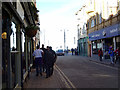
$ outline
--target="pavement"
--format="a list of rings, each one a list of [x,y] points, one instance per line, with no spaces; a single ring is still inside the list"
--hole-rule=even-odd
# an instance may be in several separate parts
[[[54,67],[54,71],[52,76],[48,78],[46,78],[46,73],[45,72],[41,73],[44,75],[40,76],[41,75],[37,76],[36,75],[36,70],[34,69],[31,70],[30,77],[29,77],[27,81],[26,79],[26,82],[24,84],[24,89],[29,89],[32,88],[32,89],[36,88],[34,89],[38,88],[36,89],[43,88],[41,89],[52,88],[50,89],[55,88],[55,89],[64,88],[69,88],[66,83],[66,82],[63,77],[63,74],[62,76],[56,67],[55,65]]]
[[[111,65],[111,63],[110,59],[107,59],[103,58],[102,61],[100,61],[98,55],[94,55],[91,57],[78,55],[77,56],[83,57],[90,61],[102,64],[108,65],[114,67],[120,67],[120,65],[117,61],[116,64],[113,65],[115,66]],[[69,53],[65,55],[70,56],[73,54]],[[75,56],[74,54],[73,56]]]
[[[103,57],[102,61],[100,61],[98,56],[94,56],[92,57],[85,57],[89,59],[87,60],[91,60],[90,61],[98,63],[107,65],[118,68],[119,66],[120,68],[120,65],[117,61],[116,64],[112,65],[110,59],[104,59]]]
[[[63,88],[74,88],[74,86],[69,84],[71,84],[71,82],[64,77],[66,77],[60,69],[59,71],[59,69],[55,64],[54,68],[54,72],[52,76],[48,78],[46,78],[45,79],[46,75],[43,71],[43,76],[36,76],[36,72],[35,69],[32,69],[30,73],[30,77],[26,81],[24,84],[24,89],[29,88],[44,88],[42,89],[47,88],[54,88],[58,89]],[[111,67],[116,67],[116,68],[120,66],[120,64],[118,64],[118,62],[113,66],[110,64],[110,59],[104,59],[101,61],[100,62],[98,57],[91,57],[81,56],[79,57],[83,57],[90,61],[97,63],[103,64],[111,66]],[[72,54],[67,54],[67,56],[69,56]]]

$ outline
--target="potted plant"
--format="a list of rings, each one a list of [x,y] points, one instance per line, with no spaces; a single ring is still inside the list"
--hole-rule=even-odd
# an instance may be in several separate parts
[[[39,27],[34,25],[30,25],[25,28],[25,32],[28,37],[34,37],[36,35],[37,31],[39,28]]]

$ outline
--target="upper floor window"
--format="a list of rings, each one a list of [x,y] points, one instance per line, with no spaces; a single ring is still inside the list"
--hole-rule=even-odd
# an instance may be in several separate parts
[[[89,23],[88,21],[86,25],[87,29],[89,29]]]
[[[100,13],[99,18],[99,23],[103,22],[102,21],[102,13]]]
[[[91,22],[91,27],[94,27],[94,18]]]
[[[96,19],[94,19],[94,26],[96,26]]]

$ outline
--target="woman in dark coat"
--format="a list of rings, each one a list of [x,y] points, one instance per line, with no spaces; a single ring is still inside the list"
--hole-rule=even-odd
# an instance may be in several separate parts
[[[101,48],[98,52],[98,55],[101,62],[102,60],[103,52]]]

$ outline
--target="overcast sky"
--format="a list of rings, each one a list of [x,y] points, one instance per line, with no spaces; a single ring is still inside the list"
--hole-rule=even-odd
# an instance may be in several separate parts
[[[77,26],[76,19],[77,21],[75,14],[81,7],[85,1],[86,0],[36,0],[37,2],[37,7],[40,12],[39,13],[40,21],[41,37],[41,44],[45,44],[45,46],[49,45],[53,47],[53,49],[56,49],[61,47],[61,45],[63,49],[64,47],[64,29],[66,33],[66,46],[68,46],[68,48],[73,48],[71,47],[75,48],[77,45]],[[75,38],[75,45],[74,42],[74,36]]]

